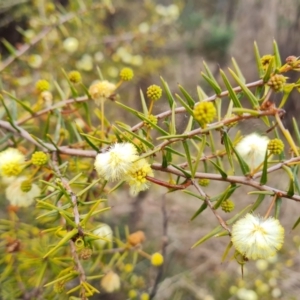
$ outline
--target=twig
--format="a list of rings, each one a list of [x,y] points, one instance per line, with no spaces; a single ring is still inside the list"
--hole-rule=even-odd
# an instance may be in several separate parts
[[[59,153],[65,154],[73,156],[88,157],[94,158],[97,154],[97,152],[92,150],[73,149],[66,146],[59,147],[56,149],[52,144],[44,143],[43,142],[43,146],[34,140],[28,132],[21,128],[19,128],[19,132],[8,123],[8,122],[0,120],[0,127],[3,128],[20,136],[47,152],[59,151]],[[254,187],[259,190],[266,191],[271,191],[275,193],[279,193],[282,197],[294,200],[300,202],[300,196],[296,195],[291,196],[287,194],[287,192],[276,189],[265,185],[261,185],[257,182],[253,180],[261,176],[261,172],[254,175],[252,180],[246,177],[238,176],[228,176],[224,179],[221,175],[209,173],[201,173],[197,172],[195,175],[195,178],[205,178],[213,180],[224,181],[235,183],[239,183],[250,186]],[[151,167],[156,170],[164,172],[170,173],[184,177],[186,176],[177,169],[173,167],[169,166],[167,168],[163,168],[161,164],[154,163]],[[273,166],[268,169],[268,173],[280,169],[283,165],[287,165],[296,163],[300,162],[300,156],[299,156]]]
[[[47,143],[38,143],[27,131],[20,127],[18,127],[18,131],[8,122],[0,120],[0,127],[9,131],[17,135],[22,137],[26,140],[33,144],[44,151],[47,152],[59,151],[59,153],[74,156],[88,157],[92,157],[94,158],[97,154],[97,152],[93,150],[88,150],[76,149],[70,148],[66,146],[63,146],[55,148],[54,145]]]
[[[220,225],[227,231],[231,234],[231,230],[230,229],[227,225],[226,223],[217,212],[214,208],[208,196],[201,188],[197,182],[193,179],[191,181],[194,186],[202,197],[204,197],[204,200],[207,205],[211,210],[217,219]]]
[[[73,208],[74,220],[78,230],[79,235],[83,236],[83,231],[80,225],[80,217],[77,204],[77,197],[75,193],[73,192],[67,179],[63,177],[60,171],[57,160],[57,153],[53,151],[52,157],[52,161],[51,159],[49,163],[53,170],[61,181],[62,185],[70,196],[73,206]],[[76,251],[76,247],[73,241],[74,240],[69,240],[70,244],[72,256],[73,257],[76,268],[79,274],[79,278],[81,286],[81,289],[82,295],[85,295],[85,290],[83,286],[81,285],[86,281],[86,277],[85,272],[80,261]]]
[[[278,196],[278,194],[274,194],[273,198],[266,213],[264,217],[264,219],[267,219],[269,216],[273,207]]]
[[[75,223],[78,228],[79,234],[81,235],[83,234],[82,229],[80,225],[80,217],[77,204],[77,197],[75,193],[73,192],[67,179],[63,177],[60,171],[57,161],[57,153],[54,151],[52,154],[52,161],[50,161],[50,165],[53,169],[56,174],[61,181],[61,183],[63,187],[67,192],[70,196],[73,205],[73,209],[74,219]]]
[[[77,99],[72,98],[62,101],[59,102],[49,107],[35,113],[16,122],[17,125],[20,125],[34,118],[38,117],[54,110],[55,109],[61,108],[70,104],[80,102],[84,102],[89,100],[90,99],[86,96],[82,96],[84,97],[75,98]]]
[[[239,183],[247,186],[251,186],[257,189],[258,190],[265,191],[269,191],[273,193],[277,193],[281,197],[293,200],[299,202],[300,202],[300,197],[299,195],[295,195],[291,196],[286,192],[275,188],[264,185],[260,185],[260,183],[250,178],[243,176],[228,176],[223,178],[221,175],[210,173],[206,173],[196,172],[194,177],[197,178],[205,178],[218,181],[221,181],[233,183]],[[157,170],[163,172],[169,173],[186,178],[186,176],[179,170],[174,167],[170,166],[163,168],[161,164],[155,163],[151,165],[152,169]],[[297,157],[292,160],[296,161],[300,161],[300,157]]]
[[[163,227],[162,246],[162,254],[165,259],[166,256],[166,248],[168,244],[168,232],[167,234],[168,228],[168,217],[166,207],[166,194],[165,194],[162,196],[161,207],[163,222]],[[163,274],[164,268],[164,264],[159,267],[159,268],[152,290],[150,294],[150,300],[153,299],[157,292],[159,282],[161,281]]]

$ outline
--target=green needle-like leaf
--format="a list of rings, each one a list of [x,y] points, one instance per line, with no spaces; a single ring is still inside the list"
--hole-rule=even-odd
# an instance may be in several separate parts
[[[78,229],[76,228],[74,228],[66,234],[58,243],[58,244],[45,254],[43,257],[44,258],[48,257],[48,256],[56,251],[62,246],[66,243],[78,233]]]
[[[282,198],[277,198],[275,202],[275,218],[277,219],[279,218],[280,210],[282,202]]]
[[[258,47],[256,42],[254,42],[254,50],[256,63],[259,73],[259,77],[262,78],[263,78],[265,72],[261,61],[261,58]]]
[[[267,177],[268,173],[267,175],[268,163],[268,151],[266,151],[264,160],[262,174],[260,182],[260,185],[263,185],[267,183]]]
[[[186,90],[180,85],[178,85],[179,88],[182,93],[187,101],[187,102],[189,106],[189,107],[193,109],[193,108],[195,104],[195,102]]]
[[[264,199],[266,195],[264,194],[259,194],[258,198],[257,199],[253,205],[251,209],[251,211],[252,211],[254,212],[260,205]]]
[[[189,166],[189,170],[193,170],[192,160],[190,152],[189,146],[186,140],[182,141],[182,142],[185,152],[187,161]]]
[[[237,75],[229,68],[229,71],[235,80],[242,89],[245,94],[250,101],[253,107],[254,108],[255,108],[259,107],[259,103],[258,100],[245,84],[241,81]]]
[[[200,207],[190,219],[192,221],[199,215],[207,208],[207,204],[205,203],[203,203]]]
[[[277,43],[274,39],[273,41],[273,48],[275,59],[275,63],[276,69],[279,69],[282,65],[281,59]]]
[[[217,166],[219,165],[214,162],[215,161],[209,160],[214,166],[218,171],[222,177],[222,178],[226,179],[227,177],[227,176],[226,172],[222,169],[220,168],[222,167]]]
[[[235,107],[239,107],[241,108],[242,106],[237,96],[232,87],[223,70],[220,70],[220,73],[225,84],[230,96],[230,98],[232,101]]]
[[[161,77],[159,78],[161,79],[163,86],[165,93],[166,91],[168,101],[169,103],[170,108],[172,108],[173,105],[175,101],[170,90],[168,85],[165,80]]]
[[[201,72],[202,77],[204,78],[213,89],[215,91],[216,95],[219,95],[222,91],[221,87],[218,84],[215,80],[213,80],[205,74],[206,73]]]

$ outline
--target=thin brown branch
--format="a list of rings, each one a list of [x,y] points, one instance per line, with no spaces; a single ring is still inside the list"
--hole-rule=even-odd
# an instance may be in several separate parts
[[[73,206],[73,208],[74,220],[78,230],[79,235],[83,235],[83,231],[80,224],[80,217],[78,209],[77,201],[77,197],[75,193],[73,192],[67,179],[63,177],[59,168],[58,161],[57,153],[53,152],[52,156],[52,160],[49,161],[51,167],[60,180],[62,185],[62,186],[70,196]],[[85,272],[79,259],[76,249],[76,247],[73,240],[69,240],[70,244],[72,256],[77,270],[79,274],[79,279],[81,284],[85,282],[86,282],[86,277]],[[82,286],[81,291],[83,295],[85,294],[85,290]]]
[[[210,200],[208,196],[201,188],[197,182],[196,182],[193,178],[192,183],[197,190],[199,194],[203,197],[206,204],[210,209],[213,213],[221,226],[227,231],[231,234],[231,230],[230,229],[227,225],[226,223],[222,218],[217,212],[214,208],[211,201]]]
[[[84,102],[89,100],[90,99],[86,96],[82,96],[84,97],[81,97],[74,99],[73,98],[62,101],[59,102],[51,106],[26,117],[16,122],[17,125],[20,125],[32,119],[43,115],[56,109],[61,108],[70,104],[80,102]]]
[[[25,130],[23,128],[15,126],[18,130],[17,130],[8,122],[0,120],[0,127],[9,131],[15,134],[15,135],[23,137],[23,138],[36,146],[45,152],[50,152],[59,151],[59,153],[73,156],[90,157],[94,158],[97,154],[97,152],[93,150],[88,150],[76,149],[70,148],[66,146],[63,146],[55,148],[53,144],[42,142],[42,144],[38,142]]]
[[[74,156],[89,157],[94,157],[97,155],[97,151],[90,150],[74,149],[64,146],[56,148],[51,144],[43,143],[43,146],[34,140],[28,132],[21,128],[18,128],[19,132],[7,122],[0,120],[0,127],[3,128],[20,136],[47,152],[59,151],[60,153]],[[281,194],[282,197],[290,199],[297,201],[300,201],[300,196],[296,195],[290,196],[284,191],[279,190],[265,185],[261,185],[257,182],[254,179],[261,177],[261,172],[257,172],[253,177],[253,180],[245,177],[235,176],[229,176],[225,178],[222,178],[221,175],[216,174],[204,173],[196,173],[196,178],[205,178],[213,180],[224,181],[235,183],[239,183],[250,186],[254,187],[259,190],[266,191],[270,191]],[[162,168],[161,164],[152,163],[152,168],[163,172],[167,172],[184,177],[185,177],[183,173],[176,169],[170,166],[166,168]],[[268,169],[268,173],[280,169],[283,165],[287,165],[296,163],[300,162],[300,157],[296,157],[291,159],[273,166]]]
[[[72,256],[73,258],[75,263],[76,269],[77,270],[79,274],[79,278],[81,285],[85,282],[86,282],[86,277],[85,272],[80,261],[76,251],[76,247],[73,241],[71,239],[70,242]],[[81,289],[82,296],[83,295],[85,295],[85,290],[83,286]],[[83,299],[85,299],[84,297]]]
[[[52,161],[50,161],[50,165],[58,178],[60,179],[62,186],[66,191],[69,195],[71,199],[73,205],[73,209],[74,219],[75,223],[78,228],[79,234],[83,235],[82,234],[82,229],[80,225],[80,217],[78,209],[77,201],[77,197],[75,193],[73,192],[67,179],[64,177],[62,175],[59,168],[58,163],[57,153],[53,151],[52,156]]]
[[[295,195],[291,196],[285,191],[280,190],[266,185],[260,185],[260,183],[250,178],[242,176],[228,176],[224,179],[221,175],[210,173],[206,173],[196,172],[195,174],[195,178],[206,178],[211,180],[222,181],[226,182],[242,184],[244,185],[253,187],[261,191],[268,191],[273,193],[277,193],[281,197],[293,200],[299,202],[300,202],[300,197],[299,195]],[[171,166],[169,166],[165,168],[163,168],[161,164],[155,163],[151,165],[152,169],[157,170],[163,172],[169,173],[186,178],[186,176],[179,170]],[[300,157],[299,157],[292,159],[295,161],[300,161]]]
[[[300,157],[295,157],[290,159],[276,164],[277,165],[272,166],[267,169],[267,173],[270,173],[278,170],[282,168],[282,166],[287,165],[285,166],[296,164],[300,162]],[[255,179],[260,178],[262,175],[262,171],[255,173],[252,178]]]
[[[162,254],[165,259],[166,255],[166,248],[168,244],[168,216],[166,206],[166,195],[165,193],[162,197],[161,203],[161,207],[163,222],[163,227],[162,246]],[[164,268],[164,264],[159,267],[155,281],[150,294],[150,299],[153,299],[157,293],[158,285],[161,281],[163,274]]]

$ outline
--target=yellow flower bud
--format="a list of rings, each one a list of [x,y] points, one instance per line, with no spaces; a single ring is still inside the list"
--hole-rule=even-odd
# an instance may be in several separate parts
[[[50,85],[48,81],[46,80],[40,80],[36,82],[35,86],[37,91],[39,92],[48,91],[50,89]]]
[[[163,264],[164,260],[164,257],[159,253],[158,252],[154,253],[151,257],[151,264],[154,266],[161,266]]]
[[[129,68],[123,68],[120,73],[120,76],[121,80],[125,81],[129,81],[132,80],[132,79],[134,75],[133,70]]]
[[[234,210],[235,206],[234,202],[232,200],[228,199],[224,201],[223,201],[221,205],[222,210],[227,213],[228,213]]]
[[[270,140],[268,144],[268,149],[270,152],[270,153],[274,154],[278,154],[282,153],[282,152],[284,149],[284,144],[281,140],[276,138],[277,139]]]
[[[272,87],[275,91],[282,91],[285,83],[286,83],[286,77],[280,74],[275,74],[271,76],[267,84]]]
[[[71,82],[75,84],[80,83],[82,79],[81,76],[81,74],[77,71],[71,71],[70,73],[69,71],[68,77],[70,81]]]
[[[157,85],[152,85],[147,88],[147,93],[146,91],[147,97],[151,100],[156,101],[160,99],[162,95],[162,91],[161,87],[160,87]]]
[[[31,161],[33,165],[40,166],[45,165],[48,161],[48,157],[44,152],[40,151],[37,151],[32,154]]]
[[[206,125],[207,124],[213,121],[213,120],[216,116],[216,110],[214,104],[211,102],[204,101],[206,102],[201,102],[195,106],[193,111],[194,115],[194,118],[198,121],[201,126],[201,127],[205,127]]]

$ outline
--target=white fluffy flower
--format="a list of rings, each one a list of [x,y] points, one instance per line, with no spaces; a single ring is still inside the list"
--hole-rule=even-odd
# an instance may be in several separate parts
[[[129,143],[115,143],[107,152],[98,154],[96,158],[94,166],[99,176],[103,176],[107,180],[115,181],[123,178],[131,168],[133,162],[138,159],[137,150],[133,144]]]
[[[22,207],[26,207],[31,205],[34,201],[34,198],[40,195],[41,191],[39,187],[35,184],[31,184],[31,188],[28,192],[24,192],[21,187],[22,183],[26,181],[26,177],[22,177],[24,176],[18,178],[7,187],[5,191],[6,197],[9,201],[10,201],[11,205]]]
[[[259,216],[256,216],[251,214],[247,214],[246,216],[238,221],[233,225],[232,232],[232,242],[237,251],[239,251],[243,255],[250,259],[258,259],[260,258],[265,259],[276,254],[276,253],[282,246],[284,239],[284,229],[281,225],[278,220],[271,217],[265,219]]]
[[[16,176],[20,174],[23,168],[23,165],[25,161],[25,157],[18,149],[12,148],[8,148],[0,153],[0,173],[2,176],[6,176],[8,177],[12,176]]]
[[[134,162],[132,166],[128,172],[125,178],[125,180],[129,183],[130,187],[130,191],[131,195],[135,196],[136,195],[141,191],[143,191],[149,188],[149,183],[146,178],[146,176],[153,176],[153,172],[150,165],[148,163],[145,159],[141,159],[135,162]]]
[[[259,134],[253,133],[249,135],[248,135],[241,140],[236,147],[237,152],[239,153],[246,163],[250,166],[251,170],[253,170],[261,164],[264,160],[266,151],[268,146],[269,140],[267,137],[258,135]]]
[[[113,232],[110,226],[106,224],[102,223],[94,230],[93,229],[93,234],[99,236],[99,239],[95,241],[100,247],[104,247],[107,243],[112,241],[113,236]]]

